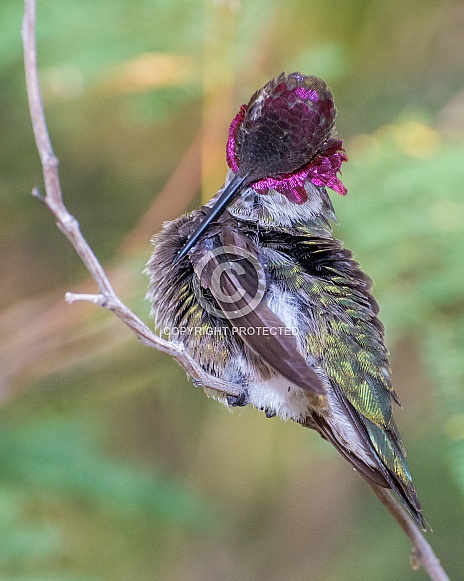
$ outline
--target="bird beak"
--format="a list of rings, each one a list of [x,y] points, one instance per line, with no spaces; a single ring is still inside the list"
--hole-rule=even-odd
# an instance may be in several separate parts
[[[246,182],[248,178],[248,173],[244,176],[239,176],[237,173],[233,178],[219,198],[200,224],[174,259],[173,263],[175,264],[185,257],[211,223],[222,214],[233,201],[237,198],[240,193],[246,186]]]

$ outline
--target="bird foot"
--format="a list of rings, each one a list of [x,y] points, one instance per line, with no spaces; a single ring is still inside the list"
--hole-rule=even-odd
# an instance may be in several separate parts
[[[230,406],[235,407],[242,407],[248,405],[250,402],[249,396],[248,389],[245,388],[238,396],[227,396],[227,402]]]

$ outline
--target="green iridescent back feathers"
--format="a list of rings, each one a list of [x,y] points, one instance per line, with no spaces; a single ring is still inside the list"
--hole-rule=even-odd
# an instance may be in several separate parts
[[[378,305],[370,293],[372,282],[360,269],[349,251],[343,248],[340,242],[331,238],[318,238],[311,236],[306,228],[300,228],[298,233],[292,234],[285,230],[276,235],[275,231],[260,234],[261,242],[276,251],[268,265],[269,269],[284,286],[298,294],[303,303],[310,305],[317,332],[307,332],[307,351],[318,359],[318,364],[324,368],[333,386],[340,390],[355,410],[367,432],[377,454],[388,470],[399,479],[411,496],[415,498],[415,489],[405,461],[405,449],[392,415],[392,400],[400,404],[391,383],[388,353],[383,340],[384,328],[377,317]]]

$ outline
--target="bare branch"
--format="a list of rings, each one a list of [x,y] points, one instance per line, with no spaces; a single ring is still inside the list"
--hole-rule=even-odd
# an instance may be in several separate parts
[[[171,356],[183,368],[196,384],[212,389],[224,395],[238,396],[242,390],[239,386],[225,382],[206,373],[188,354],[181,343],[166,341],[153,332],[118,298],[104,270],[80,231],[78,222],[68,211],[63,202],[58,172],[58,160],[53,151],[46,124],[38,78],[35,33],[35,0],[25,0],[25,13],[22,26],[27,90],[31,118],[37,147],[42,165],[46,195],[42,196],[37,188],[33,188],[33,195],[45,205],[53,215],[59,228],[71,243],[97,284],[99,290],[98,294],[84,294],[66,293],[66,299],[68,303],[87,301],[111,311],[131,330],[143,344]],[[430,546],[407,512],[398,504],[390,492],[371,483],[375,493],[392,514],[414,544],[415,566],[424,566],[433,581],[450,581]]]
[[[427,541],[424,536],[405,509],[398,503],[393,495],[389,490],[368,482],[379,499],[386,507],[396,520],[413,543],[413,548],[411,556],[411,565],[414,570],[424,567],[433,581],[449,581],[449,577],[444,570],[430,545]]]
[[[53,151],[46,124],[38,76],[35,34],[35,15],[36,9],[35,0],[25,0],[25,13],[22,27],[27,91],[31,118],[37,147],[41,161],[45,186],[45,196],[39,193],[38,188],[33,188],[33,195],[42,202],[54,216],[57,226],[69,240],[98,286],[99,293],[94,295],[68,293],[66,297],[67,302],[88,301],[107,309],[114,313],[138,338],[144,345],[158,350],[174,358],[184,369],[196,384],[205,386],[225,395],[239,396],[241,392],[240,386],[220,380],[206,373],[185,351],[182,344],[164,340],[153,332],[118,298],[103,268],[80,231],[79,223],[68,211],[63,201],[58,171],[58,160]]]
[[[66,292],[65,299],[68,304],[71,304],[75,302],[84,301],[90,302],[98,306],[104,307],[104,299],[103,295],[98,294],[76,293],[70,292]]]

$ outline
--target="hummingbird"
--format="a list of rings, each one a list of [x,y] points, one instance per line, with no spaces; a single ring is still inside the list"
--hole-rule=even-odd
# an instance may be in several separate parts
[[[271,417],[278,416],[317,431],[367,480],[381,487],[393,489],[420,528],[427,526],[406,461],[406,451],[393,417],[392,403],[401,404],[391,382],[388,352],[384,342],[384,328],[378,317],[379,308],[371,292],[372,282],[342,243],[333,237],[331,224],[338,222],[326,188],[344,196],[347,192],[338,174],[347,156],[335,130],[336,110],[331,90],[321,78],[296,73],[279,75],[253,94],[248,104],[242,106],[230,126],[226,148],[226,160],[229,168],[224,185],[205,206],[164,224],[162,231],[153,237],[154,250],[145,270],[149,277],[148,296],[156,329],[183,343],[186,350],[208,374],[239,386],[239,396],[227,396],[208,387],[205,392],[230,407],[252,405]]]

